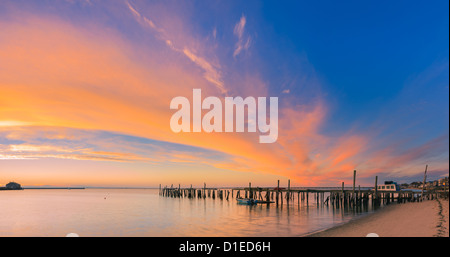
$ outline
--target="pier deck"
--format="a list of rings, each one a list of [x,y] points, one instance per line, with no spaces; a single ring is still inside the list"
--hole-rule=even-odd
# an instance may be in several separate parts
[[[371,203],[373,205],[388,204],[394,202],[400,203],[430,200],[438,198],[448,198],[448,191],[444,186],[444,190],[424,190],[420,192],[417,190],[403,190],[399,191],[381,190],[377,190],[378,176],[375,177],[375,186],[361,188],[359,185],[356,189],[356,169],[353,174],[353,184],[351,188],[346,188],[343,181],[341,187],[331,187],[313,188],[291,187],[289,179],[287,188],[281,188],[279,179],[276,187],[252,187],[251,183],[246,187],[220,188],[207,188],[205,182],[203,187],[195,188],[191,186],[187,188],[175,187],[171,186],[159,187],[159,194],[164,197],[187,198],[208,198],[224,200],[228,200],[234,198],[245,198],[258,200],[263,204],[269,204],[273,203],[277,206],[285,203],[288,205],[296,200],[300,205],[300,201],[309,205],[309,199],[312,198],[317,205],[331,205],[336,208],[343,207],[357,207]]]

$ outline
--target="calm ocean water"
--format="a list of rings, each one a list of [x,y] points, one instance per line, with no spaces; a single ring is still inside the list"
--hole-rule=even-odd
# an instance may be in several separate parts
[[[225,200],[174,198],[159,197],[157,189],[107,189],[61,190],[44,190],[0,191],[0,236],[64,236],[70,233],[76,233],[82,236],[299,236],[322,230],[342,223],[359,216],[369,213],[371,209],[360,212],[349,210],[334,210],[330,207],[324,206],[318,206],[310,195],[309,207],[304,203],[297,206],[297,198],[289,207],[285,204],[280,208],[276,208],[274,204],[270,206],[264,205],[250,206],[238,205],[235,199]]]

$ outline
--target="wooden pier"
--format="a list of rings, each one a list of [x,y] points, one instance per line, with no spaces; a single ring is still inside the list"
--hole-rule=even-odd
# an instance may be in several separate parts
[[[335,208],[339,208],[343,207],[348,208],[366,206],[370,204],[375,205],[388,204],[396,202],[398,203],[413,202],[428,200],[432,200],[438,198],[448,198],[448,190],[434,191],[429,190],[422,192],[415,190],[404,190],[398,191],[378,190],[377,186],[379,177],[375,177],[375,187],[362,189],[359,185],[356,189],[356,169],[353,173],[353,184],[351,188],[346,188],[343,181],[340,187],[316,188],[308,188],[292,187],[288,179],[287,188],[280,188],[280,182],[278,179],[276,187],[252,187],[251,183],[246,187],[224,188],[208,188],[205,182],[203,188],[193,188],[192,185],[188,188],[176,187],[172,186],[159,187],[159,194],[164,197],[181,198],[209,198],[223,200],[229,200],[235,198],[245,198],[258,200],[259,204],[274,204],[277,206],[288,205],[297,203],[298,205],[303,204],[309,207],[310,199],[317,205],[333,206]]]

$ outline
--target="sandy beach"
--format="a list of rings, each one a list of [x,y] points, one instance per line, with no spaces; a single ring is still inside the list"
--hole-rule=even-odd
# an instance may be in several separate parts
[[[364,237],[371,233],[375,233],[381,237],[449,237],[449,201],[441,199],[437,200],[426,201],[419,203],[392,204],[374,213],[352,221],[348,223],[320,232],[310,235],[313,237]]]

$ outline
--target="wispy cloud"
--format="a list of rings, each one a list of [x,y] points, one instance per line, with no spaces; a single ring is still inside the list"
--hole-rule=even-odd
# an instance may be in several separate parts
[[[219,71],[214,68],[211,64],[201,57],[197,56],[188,49],[186,47],[183,51],[183,52],[189,59],[200,67],[205,71],[205,79],[214,84],[222,93],[226,93],[228,91],[224,88],[224,84],[221,80],[221,77]]]
[[[140,19],[141,17],[140,13],[131,5],[129,1],[125,1],[126,4],[128,8],[133,14],[136,18]],[[153,23],[152,24],[153,26]]]
[[[31,126],[19,127],[0,128],[0,137],[4,139],[0,141],[0,159],[7,160],[14,160],[19,159],[28,160],[49,159],[47,158],[60,159],[89,160],[115,162],[140,162],[156,164],[157,163],[192,163],[203,164],[212,166],[216,162],[220,162],[227,158],[224,154],[200,148],[149,139],[118,134],[97,130],[89,130],[73,129],[61,127],[39,127]]]
[[[246,23],[246,16],[242,15],[238,23],[235,25],[234,30],[234,35],[238,38],[233,55],[235,57],[239,55],[243,50],[247,50],[250,46],[251,42],[251,37],[249,36],[245,38],[244,36],[244,32]]]
[[[166,43],[166,45],[170,47],[170,49],[183,54],[190,60],[204,71],[204,78],[208,81],[213,84],[219,89],[221,93],[225,94],[227,91],[224,85],[220,71],[218,67],[197,54],[194,54],[194,51],[186,46],[176,47],[174,42],[167,34],[163,28],[156,26],[154,22],[139,12],[131,5],[129,1],[125,1],[128,8],[140,24],[153,29],[153,31],[158,33],[158,38]],[[214,38],[216,33],[214,29]]]
[[[67,2],[73,4],[77,3],[81,3],[83,5],[88,6],[92,6],[93,4],[94,3],[90,0],[64,0]]]
[[[0,127],[4,127],[17,126],[21,126],[30,125],[33,123],[20,121],[8,120],[2,120],[4,121],[0,121]]]

